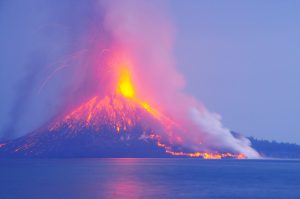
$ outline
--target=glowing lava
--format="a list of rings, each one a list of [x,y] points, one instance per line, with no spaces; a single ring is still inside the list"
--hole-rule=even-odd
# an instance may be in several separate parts
[[[130,74],[127,68],[125,67],[121,67],[120,70],[120,72],[118,84],[118,90],[124,97],[133,98],[135,95],[135,91],[132,82]]]

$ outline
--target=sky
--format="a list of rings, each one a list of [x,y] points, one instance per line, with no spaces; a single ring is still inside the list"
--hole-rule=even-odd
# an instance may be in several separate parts
[[[300,111],[300,94],[299,89],[300,81],[299,77],[300,71],[300,1],[204,1],[190,0],[186,1],[172,0],[170,9],[176,28],[176,46],[175,51],[178,69],[186,76],[187,90],[199,99],[212,111],[220,113],[224,125],[243,134],[261,138],[300,143],[300,124],[298,120]]]
[[[300,1],[227,1],[169,0],[166,7],[174,26],[176,36],[174,50],[178,70],[185,75],[187,91],[205,104],[208,109],[221,115],[224,126],[247,135],[267,139],[300,143],[300,124],[298,120],[300,94],[298,90],[300,69],[300,12]],[[45,112],[54,114],[59,105],[55,96],[62,92],[61,86],[57,84],[39,93],[41,79],[52,71],[52,66],[60,62],[70,49],[76,49],[81,41],[76,40],[78,35],[84,31],[83,24],[91,19],[87,18],[89,3],[85,7],[69,0],[55,2],[30,0],[26,1],[7,1],[0,1],[0,94],[0,132],[12,125],[24,133],[38,127],[45,119]],[[64,80],[64,76],[59,74],[56,80]],[[19,118],[17,123],[10,118]],[[22,104],[17,100],[22,98]],[[45,66],[43,71],[40,66]]]

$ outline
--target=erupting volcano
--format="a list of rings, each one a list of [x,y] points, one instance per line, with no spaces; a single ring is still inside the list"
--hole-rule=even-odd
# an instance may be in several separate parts
[[[183,91],[183,77],[177,72],[170,52],[172,47],[172,36],[169,25],[162,16],[157,15],[157,10],[146,3],[135,2],[133,9],[128,10],[122,0],[117,4],[105,2],[102,6],[106,13],[99,19],[104,29],[97,33],[101,38],[97,43],[95,38],[86,53],[85,59],[89,60],[88,64],[83,64],[74,69],[84,82],[93,87],[86,100],[76,104],[72,109],[62,111],[53,119],[45,125],[22,137],[2,143],[0,147],[0,157],[130,157],[197,157],[207,159],[236,158],[256,158],[260,155],[251,147],[249,140],[242,136],[235,136],[227,129],[222,126],[219,115],[209,112],[203,105]],[[69,102],[78,96],[78,92],[72,93]],[[83,76],[87,70],[89,75]],[[145,16],[152,16],[145,20]],[[63,68],[58,68],[56,72]]]
[[[95,96],[90,99],[62,118],[58,118],[45,129],[41,128],[26,136],[10,142],[1,144],[1,148],[0,155],[37,157],[75,157],[79,156],[106,157],[169,157],[173,156],[194,157],[199,157],[207,159],[235,158],[242,159],[246,157],[244,154],[220,153],[216,152],[215,153],[200,151],[194,152],[178,145],[182,138],[174,134],[171,130],[182,128],[169,118],[141,99],[137,98],[128,68],[122,66],[118,68],[118,78],[115,90],[105,97]],[[162,131],[171,137],[163,137],[155,131]]]

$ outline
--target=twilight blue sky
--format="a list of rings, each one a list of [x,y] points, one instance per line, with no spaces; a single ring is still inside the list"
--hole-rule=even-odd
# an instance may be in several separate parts
[[[185,75],[187,83],[188,91],[204,102],[209,109],[221,114],[225,126],[248,135],[259,137],[300,143],[300,124],[299,120],[300,106],[300,94],[299,89],[300,77],[300,1],[260,1],[256,0],[246,1],[204,1],[192,0],[186,1],[172,0],[170,9],[177,29],[176,54],[178,67]]]
[[[300,1],[249,1],[225,1],[169,0],[169,12],[176,29],[176,45],[174,51],[176,56],[178,69],[185,75],[186,79],[188,92],[195,96],[207,106],[209,110],[222,114],[224,125],[229,128],[255,137],[300,143],[300,123],[298,119],[300,95],[298,87],[300,83],[300,22]],[[21,1],[13,1],[5,0],[0,2],[0,99],[0,132],[12,121],[7,121],[7,115],[21,118],[17,125],[19,129],[27,130],[38,127],[43,120],[43,115],[55,112],[57,104],[55,100],[57,90],[61,89],[59,84],[53,86],[41,94],[36,95],[40,82],[40,78],[51,72],[53,64],[59,62],[69,50],[76,48],[74,41],[83,30],[83,24],[90,19],[84,16],[88,15],[88,5],[84,8],[82,3],[73,2],[69,0],[61,1],[39,1],[35,0]],[[15,106],[19,97],[28,102],[22,105]],[[46,70],[38,70],[41,65],[46,66]],[[17,114],[13,114],[14,110],[21,111]],[[31,118],[38,120],[33,123]],[[32,60],[31,57],[41,57]],[[58,80],[65,76],[58,76]]]

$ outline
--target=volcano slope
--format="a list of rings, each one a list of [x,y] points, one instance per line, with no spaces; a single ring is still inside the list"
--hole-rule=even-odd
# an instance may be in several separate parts
[[[132,103],[126,99],[119,96],[103,97],[102,99],[95,97],[80,106],[72,112],[45,127],[36,130],[22,137],[0,144],[0,157],[170,157],[171,155],[165,152],[165,148],[158,146],[152,129],[143,124],[152,123],[150,114],[143,107],[136,103]]]

